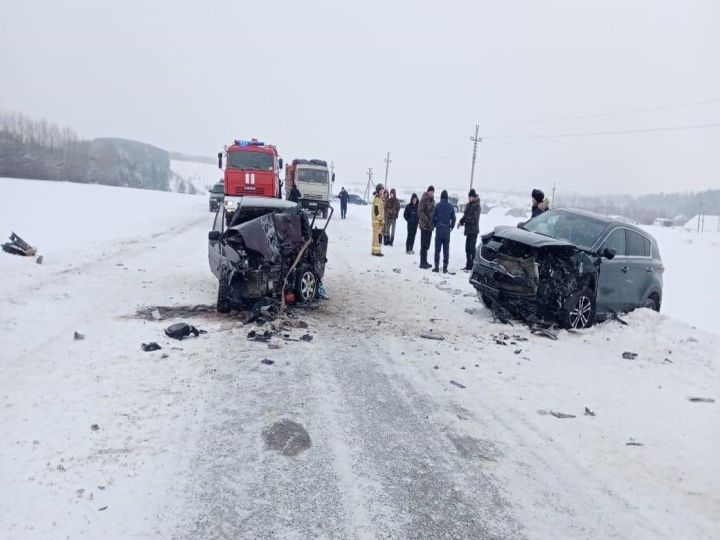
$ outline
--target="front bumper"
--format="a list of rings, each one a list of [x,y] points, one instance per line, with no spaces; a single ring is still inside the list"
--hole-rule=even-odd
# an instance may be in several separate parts
[[[507,309],[515,315],[524,318],[531,316],[537,316],[539,311],[539,302],[536,292],[522,291],[522,287],[513,284],[511,279],[501,273],[497,269],[481,262],[476,262],[469,280],[479,294],[490,300],[493,304],[497,304]]]

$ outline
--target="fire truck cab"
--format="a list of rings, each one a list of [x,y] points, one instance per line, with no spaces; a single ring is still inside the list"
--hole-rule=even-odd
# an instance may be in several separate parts
[[[247,196],[255,196],[275,198],[282,198],[282,186],[279,173],[283,166],[283,160],[279,157],[276,147],[272,145],[268,145],[253,138],[249,141],[243,140],[235,140],[233,144],[225,147],[225,152],[218,153],[218,167],[223,170],[223,158],[225,158],[224,177],[224,186],[225,194],[224,203],[226,212],[232,214],[238,206],[242,197]]]

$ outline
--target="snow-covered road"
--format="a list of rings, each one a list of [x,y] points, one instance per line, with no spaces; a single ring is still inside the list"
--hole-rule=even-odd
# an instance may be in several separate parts
[[[210,315],[154,321],[134,316],[138,307],[213,304],[217,285],[206,264],[209,218],[205,198],[89,186],[1,180],[0,233],[14,229],[46,253],[44,264],[2,254],[0,426],[0,530],[6,538],[309,538],[313,537],[472,538],[713,538],[720,529],[719,403],[690,402],[689,397],[718,398],[717,335],[691,328],[671,317],[642,311],[628,316],[629,327],[612,322],[581,333],[561,332],[559,342],[531,335],[524,327],[497,325],[476,299],[465,275],[445,276],[419,272],[416,258],[403,254],[404,231],[383,260],[369,257],[368,207],[351,207],[349,219],[331,221],[329,262],[325,282],[330,299],[315,310],[294,312],[309,328],[292,330],[293,339],[309,332],[313,341],[278,341],[280,350],[245,339],[250,328],[230,317]],[[209,333],[177,343],[163,336],[164,327],[184,319]],[[41,220],[31,212],[49,191],[53,204]],[[462,236],[453,232],[453,262],[462,263]],[[140,342],[157,341],[163,350],[142,353]],[[430,330],[446,338],[442,342],[419,337]],[[635,361],[621,358],[625,350],[640,353]],[[576,416],[562,419],[543,412],[552,410]],[[84,333],[85,340],[73,340],[73,331]]]

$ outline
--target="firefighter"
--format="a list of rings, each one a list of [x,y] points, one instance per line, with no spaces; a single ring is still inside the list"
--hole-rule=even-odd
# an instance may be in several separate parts
[[[381,244],[380,244],[383,231],[384,221],[384,188],[382,184],[378,184],[375,191],[373,201],[371,207],[372,237],[372,255],[382,257]]]

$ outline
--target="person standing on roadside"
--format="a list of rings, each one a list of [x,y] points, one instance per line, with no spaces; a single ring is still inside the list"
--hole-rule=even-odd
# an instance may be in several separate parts
[[[297,187],[297,186],[294,182],[289,195],[289,200],[297,203],[300,201],[301,197],[301,193]]]
[[[434,188],[431,184],[423,195],[418,206],[419,226],[421,234],[420,259],[420,269],[427,269],[432,267],[427,260],[427,256],[431,241],[433,228],[432,221],[432,216],[435,204],[434,199]]]
[[[453,206],[449,203],[447,190],[441,191],[441,201],[434,209],[431,218],[431,223],[435,229],[435,241],[434,264],[433,272],[439,272],[439,261],[441,248],[443,253],[443,273],[448,273],[450,233],[454,228],[456,223],[456,217]]]
[[[393,188],[385,202],[385,212],[384,235],[385,245],[393,246],[394,238],[396,223],[399,214],[400,206],[397,198],[395,189]]]
[[[466,263],[464,271],[471,271],[476,253],[477,238],[479,233],[479,221],[481,212],[480,201],[475,190],[471,189],[468,195],[469,201],[465,207],[464,214],[459,221],[458,228],[463,225],[466,238],[465,250],[466,254]]]
[[[408,254],[414,254],[414,243],[418,225],[418,208],[419,200],[416,194],[413,192],[410,202],[405,206],[404,213],[404,218],[407,223],[407,229],[406,252]]]
[[[377,184],[376,189],[371,207],[372,239],[372,250],[371,254],[374,256],[382,256],[380,241],[382,234],[384,222],[384,217],[385,213],[384,208],[384,188],[382,184]]]
[[[341,219],[346,219],[348,201],[349,197],[348,193],[343,186],[339,194],[339,197],[341,209]]]

